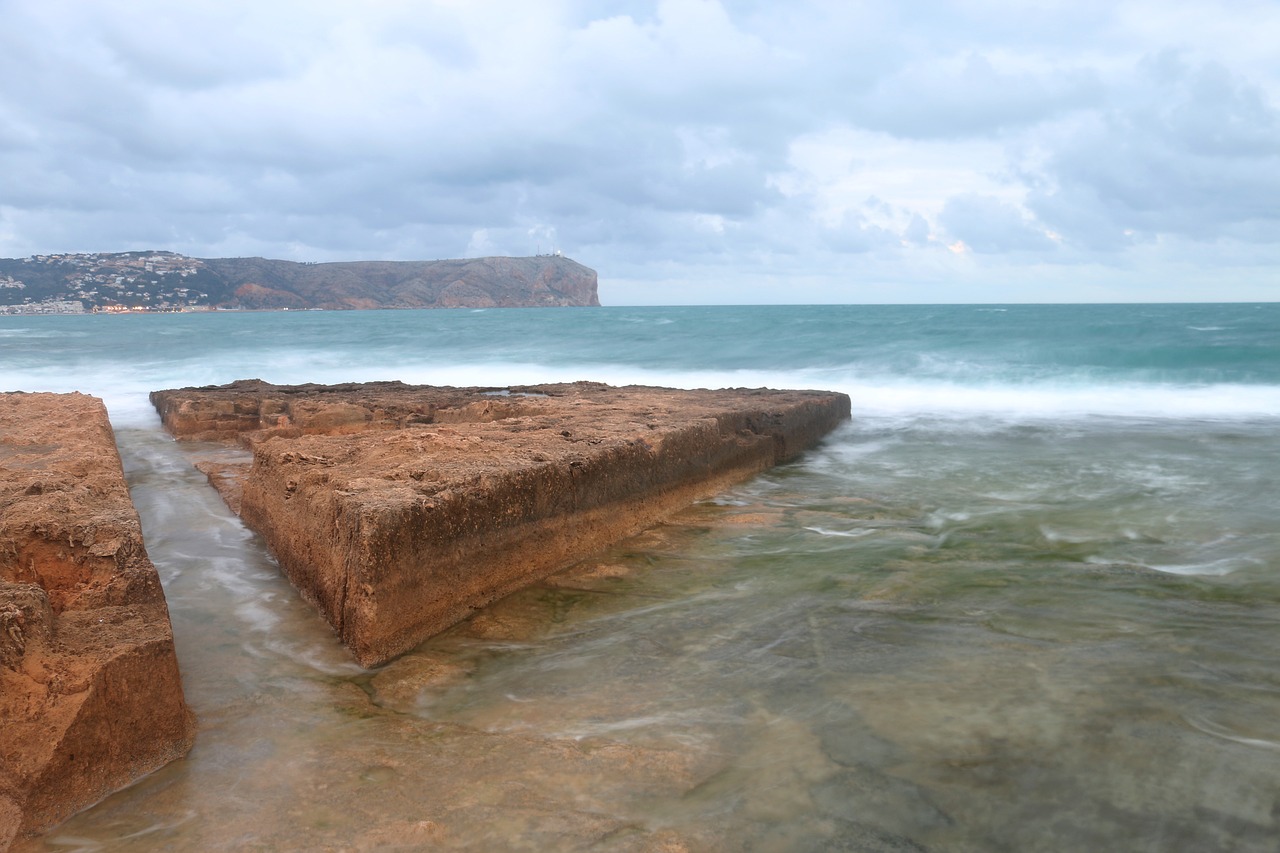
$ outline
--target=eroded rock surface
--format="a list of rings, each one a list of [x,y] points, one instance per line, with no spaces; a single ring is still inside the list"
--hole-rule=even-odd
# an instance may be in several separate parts
[[[167,608],[157,573],[143,547],[139,520],[128,494],[106,410],[99,399],[82,395],[0,393],[0,850],[17,836],[38,832],[189,751],[195,722],[184,701]]]
[[[166,427],[178,438],[240,440],[255,450],[241,490],[223,462],[208,470],[248,525],[263,535],[293,584],[318,607],[359,662],[367,667],[387,661],[499,598],[659,521],[679,508],[796,455],[850,416],[848,396],[828,392],[755,390],[692,391],[579,383],[500,389],[441,388],[388,383],[330,386],[275,386],[252,379],[223,386],[153,392],[152,397]]]

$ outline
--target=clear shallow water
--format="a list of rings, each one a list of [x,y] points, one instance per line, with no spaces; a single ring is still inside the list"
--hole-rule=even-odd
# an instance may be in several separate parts
[[[191,755],[36,841],[39,850],[365,848],[402,844],[458,849],[660,849],[663,843],[722,850],[1274,850],[1280,787],[1280,437],[1280,305],[715,308],[0,318],[0,382],[7,388],[87,391],[107,398],[152,556],[166,584],[186,687],[202,729]],[[579,378],[674,385],[820,387],[851,393],[855,420],[801,460],[743,485],[551,582],[526,591],[376,673],[359,671],[189,464],[200,449],[167,441],[144,399],[150,389],[254,377],[280,382],[382,379],[491,386]]]

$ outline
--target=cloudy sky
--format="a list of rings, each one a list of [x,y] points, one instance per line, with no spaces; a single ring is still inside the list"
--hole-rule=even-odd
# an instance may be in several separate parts
[[[0,256],[157,248],[203,257],[258,255],[298,260],[415,259],[559,251],[598,270],[605,304],[1280,300],[1280,2],[1161,0],[881,0],[661,0],[369,0],[0,0]]]

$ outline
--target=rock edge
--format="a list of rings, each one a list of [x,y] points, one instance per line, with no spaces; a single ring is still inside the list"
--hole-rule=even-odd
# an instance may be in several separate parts
[[[0,393],[0,721],[0,850],[18,837],[36,834],[189,751],[195,733],[194,718],[184,700],[167,607],[157,573],[144,549],[138,516],[129,497],[107,412],[99,399],[79,394],[30,394]]]
[[[243,478],[228,477],[226,466],[206,469],[248,526],[263,535],[289,579],[319,609],[362,666],[377,666],[474,613],[478,608],[660,521],[679,509],[809,449],[851,414],[849,397],[832,392],[743,389],[690,391],[636,386],[617,388],[589,382],[490,389],[411,386],[396,382],[324,386],[278,386],[247,379],[227,385],[152,392],[151,398],[168,430],[179,439],[240,441],[254,449],[252,463]]]

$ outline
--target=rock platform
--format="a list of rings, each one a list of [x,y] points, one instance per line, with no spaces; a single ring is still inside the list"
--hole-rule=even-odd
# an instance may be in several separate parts
[[[37,833],[189,751],[194,734],[194,718],[184,701],[168,611],[158,576],[144,549],[139,519],[130,499],[106,410],[99,399],[79,394],[28,394],[0,393],[0,838],[0,851],[18,837]]]
[[[493,389],[411,386],[396,382],[337,385],[274,386],[254,379],[224,385],[152,392],[151,398],[168,430],[178,439],[237,441],[253,449],[251,466],[207,465],[206,472],[249,527],[262,534],[291,582],[318,608],[363,666],[379,665],[465,618],[487,604],[664,519],[679,509],[801,453],[850,416],[849,397],[832,392],[747,389],[689,391],[636,386],[619,388],[588,382]]]

